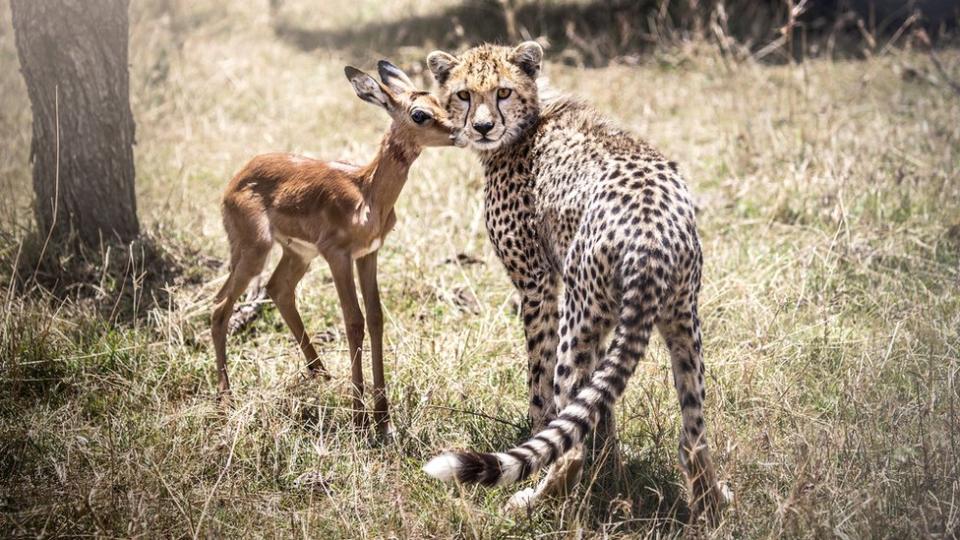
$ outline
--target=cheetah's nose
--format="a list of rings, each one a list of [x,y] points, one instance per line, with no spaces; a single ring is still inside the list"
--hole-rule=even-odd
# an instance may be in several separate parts
[[[492,130],[495,124],[491,121],[484,121],[482,122],[477,122],[473,123],[473,128],[479,133],[484,136]]]

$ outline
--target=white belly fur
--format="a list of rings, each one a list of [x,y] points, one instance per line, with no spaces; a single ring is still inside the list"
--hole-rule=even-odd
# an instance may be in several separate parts
[[[358,259],[363,257],[377,250],[382,244],[382,238],[376,238],[365,248],[355,250],[352,254],[353,259]]]
[[[283,247],[297,254],[306,261],[310,261],[320,254],[314,243],[307,242],[296,238],[289,237],[275,232],[274,237]]]

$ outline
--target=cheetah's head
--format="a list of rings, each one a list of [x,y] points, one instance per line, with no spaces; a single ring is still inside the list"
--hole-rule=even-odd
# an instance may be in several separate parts
[[[542,48],[536,42],[524,42],[514,48],[490,45],[481,45],[456,56],[440,51],[433,51],[427,58],[428,65],[440,87],[439,98],[446,108],[451,120],[460,130],[458,139],[479,151],[492,151],[514,142],[530,126],[535,122],[539,114],[539,104],[536,81],[543,54]]]

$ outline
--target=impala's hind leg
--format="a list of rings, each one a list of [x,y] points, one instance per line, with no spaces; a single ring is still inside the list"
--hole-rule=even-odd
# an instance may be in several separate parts
[[[729,491],[718,483],[707,443],[703,410],[705,396],[704,373],[700,326],[692,293],[680,302],[672,311],[671,317],[662,321],[658,326],[669,347],[675,385],[681,408],[682,426],[679,444],[680,463],[686,477],[690,491],[692,519],[703,516],[715,522],[721,508],[728,502]]]
[[[236,248],[231,255],[231,266],[230,275],[215,297],[215,306],[213,312],[211,324],[211,333],[214,345],[218,378],[218,389],[221,400],[226,402],[229,398],[230,386],[226,363],[226,336],[229,322],[236,300],[243,294],[251,280],[261,272],[271,246],[270,242],[260,242],[249,246]]]
[[[317,373],[329,380],[329,376],[309,338],[296,305],[295,291],[298,284],[308,269],[309,262],[296,253],[285,249],[282,257],[271,277],[267,285],[267,292],[278,309],[283,319],[292,333],[306,360],[306,364],[312,376]]]

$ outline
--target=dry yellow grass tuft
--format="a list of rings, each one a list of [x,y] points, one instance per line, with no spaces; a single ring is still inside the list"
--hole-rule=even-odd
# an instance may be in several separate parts
[[[150,266],[114,276],[93,266],[96,295],[51,296],[15,269],[30,226],[29,110],[18,69],[8,11],[0,14],[0,133],[0,224],[3,327],[0,343],[0,536],[306,536],[319,538],[526,537],[558,531],[590,537],[672,536],[684,533],[685,502],[675,457],[679,416],[663,346],[657,339],[617,410],[629,480],[622,493],[590,485],[560,505],[525,516],[503,515],[506,490],[449,490],[420,474],[421,463],[442,447],[502,448],[526,435],[522,328],[511,305],[512,290],[487,242],[482,219],[482,177],[474,155],[455,149],[428,150],[416,164],[398,207],[399,225],[382,250],[388,384],[399,436],[393,445],[378,446],[351,430],[345,351],[333,287],[324,268],[310,273],[301,287],[301,308],[309,329],[330,334],[322,358],[341,382],[324,386],[295,383],[302,360],[273,309],[230,343],[236,407],[227,414],[218,413],[208,327],[209,300],[226,272],[205,259],[226,260],[217,200],[227,179],[251,154],[284,149],[320,157],[364,160],[373,153],[387,118],[355,98],[341,71],[348,60],[335,51],[301,52],[273,36],[264,6],[208,1],[175,2],[177,17],[163,16],[150,1],[132,7],[132,102],[138,124],[137,167],[141,221],[172,258],[186,267],[159,304],[143,293],[127,318],[108,306],[151,274]],[[921,53],[895,48],[870,60],[777,66],[723,62],[715,47],[691,44],[661,49],[639,65],[586,70],[548,63],[545,70],[555,86],[581,95],[680,162],[698,199],[706,265],[701,309],[708,371],[708,429],[722,476],[735,488],[737,500],[713,535],[723,537],[949,537],[960,532],[958,379],[960,353],[960,104]],[[377,17],[376,2],[356,2],[359,11],[334,25]],[[394,17],[425,9],[422,1],[394,4]],[[960,53],[944,49],[939,56],[956,74]],[[455,264],[458,253],[477,258],[480,264]],[[287,15],[311,11],[301,2]],[[403,53],[421,59],[428,49]]]

